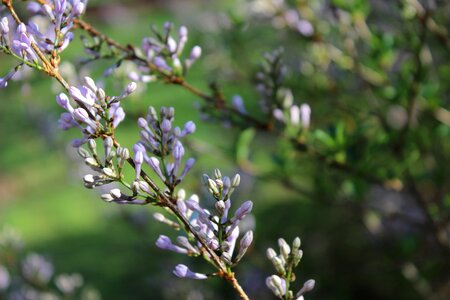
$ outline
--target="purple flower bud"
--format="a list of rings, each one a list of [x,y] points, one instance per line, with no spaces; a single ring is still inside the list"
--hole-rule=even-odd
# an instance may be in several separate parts
[[[156,246],[161,249],[176,252],[182,254],[187,254],[188,252],[188,250],[186,249],[173,244],[170,239],[170,238],[164,235],[160,235],[156,242]]]
[[[161,128],[162,132],[167,134],[171,129],[171,123],[168,119],[164,119],[161,124]]]
[[[122,107],[118,106],[117,108],[118,109],[115,109],[114,113],[112,117],[113,117],[113,124],[112,122],[113,128],[117,128],[117,127],[125,118],[125,113]],[[117,103],[113,103],[111,106],[114,104],[115,104]],[[118,102],[117,104],[118,105]]]
[[[207,242],[208,249],[209,248],[213,250],[217,250],[219,247],[219,243],[217,239],[213,238],[208,241]]]
[[[286,284],[285,280],[276,275],[272,275],[266,279],[266,284],[272,291],[277,297],[282,298],[286,293]]]
[[[150,193],[150,187],[147,182],[143,181],[139,181],[139,188],[143,191],[147,193]]]
[[[147,128],[148,127],[148,123],[144,118],[140,117],[137,122],[138,126],[143,129]]]
[[[60,93],[60,94],[56,96],[56,100],[58,105],[59,105],[70,113],[72,113],[74,110],[70,103],[69,99],[66,94],[62,93]]]
[[[235,247],[237,239],[238,239],[240,230],[239,229],[237,226],[231,229],[232,231],[230,232],[231,225],[228,229],[229,235],[227,239],[226,240],[229,246],[229,249],[225,252],[227,252],[230,258],[232,257]]]
[[[314,289],[315,285],[315,280],[311,279],[307,281],[306,281],[303,286],[297,294],[296,293],[296,298],[300,298],[301,297],[306,293]]]
[[[194,133],[196,129],[196,126],[194,122],[192,121],[187,121],[189,122],[185,123],[182,133],[183,137],[184,135],[188,135]]]
[[[248,231],[242,238],[240,242],[240,246],[238,254],[236,257],[235,262],[239,262],[241,259],[245,254],[251,244],[253,240],[253,233],[252,231]]]
[[[249,201],[244,202],[236,211],[232,219],[231,220],[232,223],[236,221],[237,220],[242,220],[245,216],[251,212],[253,204],[252,201],[248,200]]]
[[[164,70],[168,70],[170,71],[171,69],[167,64],[165,60],[161,57],[157,56],[158,57],[155,57],[153,61],[157,68]]]
[[[73,39],[74,38],[74,34],[72,32],[68,32],[64,37],[63,42],[58,48],[58,51],[62,51],[66,49],[69,44]]]
[[[179,39],[187,39],[188,33],[188,31],[187,27],[183,26],[182,25],[179,29]]]
[[[195,159],[194,158],[190,158],[185,162],[183,170],[179,178],[181,181],[184,177],[191,169],[195,163]]]
[[[82,138],[80,139],[73,139],[71,143],[71,146],[75,148],[81,147],[81,146],[87,142],[87,138]]]
[[[144,156],[143,152],[139,151],[135,153],[134,161],[135,167],[135,177],[137,180],[140,176],[142,164],[144,160]]]
[[[187,211],[187,207],[185,201],[183,200],[178,200],[177,203],[177,207],[180,212],[184,215],[185,215]]]
[[[174,274],[175,275],[180,278],[190,278],[200,280],[209,278],[208,277],[208,276],[204,274],[199,273],[195,273],[190,270],[189,269],[186,265],[180,264],[176,266],[173,272]]]
[[[17,28],[17,33],[20,34],[25,34],[27,32],[26,27],[27,26],[23,23],[20,23]]]
[[[179,244],[187,249],[192,253],[199,253],[199,251],[191,245],[188,239],[184,236],[178,236],[177,239],[177,241]]]
[[[92,123],[92,121],[89,116],[86,110],[82,108],[76,108],[75,110],[74,108],[73,114],[74,118],[84,123],[88,124],[88,125]]]
[[[73,12],[72,12],[75,17],[77,17],[83,14],[85,10],[86,4],[82,2],[78,2],[78,4],[77,2],[73,8]]]
[[[194,46],[191,51],[189,58],[192,62],[196,61],[201,56],[202,50],[200,46]]]
[[[174,53],[177,49],[177,44],[175,40],[171,37],[169,37],[167,41],[167,49],[168,49],[170,53]]]
[[[95,82],[92,78],[85,76],[87,77],[84,77],[83,81],[86,87],[87,87],[92,91],[95,93],[97,92],[98,88]]]
[[[74,99],[83,103],[89,106],[93,106],[95,102],[95,95],[93,95],[91,91],[84,87],[81,88],[81,90],[73,86],[72,85],[69,89],[69,93]]]
[[[138,85],[134,82],[132,82],[128,84],[126,88],[125,93],[128,95],[132,93],[136,90],[137,86]]]
[[[9,33],[9,26],[7,17],[3,17],[0,22],[0,33],[1,35],[5,35]]]
[[[177,141],[173,149],[173,156],[176,161],[180,161],[184,155],[185,151],[184,150],[183,144],[182,146],[181,142]]]
[[[147,162],[153,170],[160,178],[164,183],[166,179],[165,177],[162,173],[159,164],[160,166],[160,164],[159,160],[155,157],[150,157],[148,161]]]

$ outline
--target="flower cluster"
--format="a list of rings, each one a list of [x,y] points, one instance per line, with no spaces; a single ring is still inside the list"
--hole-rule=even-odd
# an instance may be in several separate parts
[[[293,291],[290,288],[290,283],[296,280],[293,270],[299,263],[302,257],[303,252],[300,248],[301,243],[300,238],[296,237],[293,242],[291,248],[284,239],[280,238],[278,242],[280,250],[280,254],[278,256],[274,249],[270,248],[267,251],[267,256],[274,266],[278,274],[270,276],[266,280],[266,284],[279,299],[298,300],[303,299],[303,295],[307,292],[311,291],[314,287],[315,281],[311,279],[305,282],[302,288],[294,295]]]
[[[60,129],[67,130],[73,127],[77,127],[83,134],[83,138],[74,140],[73,146],[78,147],[87,142],[88,138],[95,138],[104,135],[110,135],[112,129],[116,128],[125,118],[125,114],[123,109],[120,105],[120,101],[132,93],[136,89],[136,85],[133,81],[124,89],[120,96],[107,96],[102,88],[98,87],[90,77],[84,77],[84,84],[80,88],[72,86],[69,90],[69,94],[78,106],[74,108],[68,96],[64,93],[59,94],[56,98],[57,103],[67,111],[61,114],[58,124]]]
[[[213,260],[210,255],[205,246],[219,257],[221,263],[229,267],[235,266],[242,258],[247,251],[251,244],[253,239],[253,231],[248,231],[242,236],[239,243],[239,248],[236,252],[236,245],[240,235],[238,225],[252,210],[252,201],[245,201],[235,212],[232,217],[228,214],[231,206],[231,195],[240,182],[240,177],[237,173],[232,179],[226,176],[222,177],[221,172],[216,168],[213,179],[207,175],[203,175],[204,183],[210,193],[215,200],[214,209],[211,211],[202,207],[199,202],[199,199],[195,194],[185,201],[184,196],[184,192],[180,194],[176,202],[179,213],[188,221],[196,234],[203,241],[195,240],[193,235],[188,233],[188,237],[178,236],[176,240],[178,245],[173,244],[169,237],[162,235],[158,238],[156,245],[161,249],[173,251],[178,253],[196,256],[202,254],[209,260]],[[173,273],[179,277],[186,277],[196,279],[206,279],[208,275],[193,272],[189,270],[187,266],[181,265],[177,265]],[[161,219],[159,215],[157,219],[167,224],[166,219]],[[188,241],[193,241],[197,244],[192,244]]]
[[[270,114],[283,126],[288,136],[295,138],[299,136],[301,132],[307,130],[310,125],[310,119],[311,109],[309,105],[305,103],[300,105],[294,104],[294,97],[291,90],[283,86],[283,81],[286,70],[281,58],[283,50],[279,49],[267,54],[264,57],[265,60],[261,70],[256,75],[257,83],[256,88],[261,97],[260,103],[263,111]],[[234,103],[235,108],[240,107]]]
[[[32,34],[28,32],[28,28],[24,23],[20,23],[17,27],[12,25],[11,18],[3,17],[0,21],[0,49],[5,53],[14,55],[22,61],[28,63],[32,65],[37,65],[39,60],[32,46],[35,40]]]
[[[178,30],[178,39],[174,38],[171,34],[173,28],[173,24],[169,22],[165,22],[163,33],[158,32],[154,27],[153,30],[155,37],[147,37],[142,40],[141,51],[145,61],[157,67],[160,71],[175,75],[185,75],[189,69],[193,64],[201,55],[202,50],[199,46],[195,46],[192,48],[188,57],[184,59],[181,57],[186,44],[188,40],[188,30],[185,26],[181,26]],[[148,81],[152,80],[152,77],[142,76],[135,72],[129,74],[129,77],[133,80],[139,80]],[[152,70],[148,69],[148,65],[141,68],[144,73],[151,73]]]
[[[41,5],[35,2],[30,3],[29,8],[35,16],[42,14],[48,17],[50,21],[46,25],[42,30],[37,23],[30,20],[28,24],[20,23],[15,27],[12,17],[3,17],[0,21],[0,51],[14,56],[24,64],[36,68],[47,68],[40,64],[39,50],[43,55],[50,54],[51,65],[58,66],[59,62],[58,54],[64,50],[74,38],[74,34],[70,31],[73,27],[74,23],[74,19],[80,16],[84,13],[86,5],[86,1],[78,0],[54,0],[53,3]],[[0,88],[6,87],[7,83],[19,68],[16,67],[4,77],[0,79]]]
[[[62,52],[69,44],[73,40],[74,34],[70,31],[74,25],[74,19],[80,17],[85,11],[87,0],[53,0],[52,3],[48,3],[43,5],[33,2],[30,3],[29,8],[34,14],[41,14],[49,18],[50,22],[46,28],[40,29],[38,25],[30,20],[27,27],[29,31],[33,36],[42,52],[50,54],[54,51],[56,53]]]
[[[172,192],[188,172],[193,166],[195,162],[195,158],[188,158],[185,162],[183,167],[182,160],[185,154],[185,150],[180,140],[182,138],[193,133],[196,127],[194,122],[188,121],[183,128],[173,126],[174,116],[174,109],[170,108],[162,107],[158,116],[154,107],[149,107],[147,116],[138,120],[138,125],[141,129],[140,134],[141,139],[134,147],[135,156],[134,161],[136,168],[136,177],[138,177],[141,166],[144,161],[146,162],[168,188]]]

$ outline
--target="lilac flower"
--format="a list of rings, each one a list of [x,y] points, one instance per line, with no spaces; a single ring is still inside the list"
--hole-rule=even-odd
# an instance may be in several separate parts
[[[82,86],[81,89],[77,88],[78,87],[71,86],[69,90],[70,95],[71,95],[74,100],[79,101],[89,106],[93,106],[95,102],[96,97],[94,93],[89,89],[85,86]]]
[[[144,152],[138,151],[135,154],[134,161],[133,159],[135,166],[135,178],[136,180],[139,179],[141,171],[142,164],[144,160],[143,153]]]
[[[190,270],[189,269],[186,265],[180,264],[176,266],[173,272],[174,274],[175,275],[180,278],[189,278],[201,280],[203,279],[207,279],[208,277],[207,275],[199,273],[195,273]]]
[[[239,252],[238,253],[235,260],[233,261],[238,262],[241,260],[242,256],[243,257],[250,246],[253,240],[253,233],[252,231],[248,231],[242,238],[240,242]]]
[[[84,77],[84,85],[78,87],[72,86],[68,89],[71,97],[79,107],[76,107],[70,103],[69,97],[63,93],[59,94],[56,98],[56,102],[68,112],[63,114],[58,122],[60,128],[65,130],[77,126],[84,135],[80,142],[84,142],[91,137],[96,137],[102,134],[109,135],[108,128],[115,128],[125,119],[125,113],[123,109],[120,105],[120,99],[112,97],[107,97],[102,89],[89,77]],[[109,99],[107,104],[105,101]],[[81,145],[79,142],[75,144]],[[73,120],[68,117],[71,116]]]
[[[109,112],[112,117],[113,123],[112,121],[113,128],[117,128],[117,127],[125,118],[125,113],[123,109],[120,105],[120,104],[116,102],[117,103],[112,103],[110,106],[110,110]]]
[[[160,235],[156,242],[156,246],[161,249],[176,252],[182,254],[187,254],[188,252],[188,250],[175,245],[171,242],[170,238],[164,235]]]
[[[0,34],[2,37],[6,36],[9,32],[10,31],[9,26],[8,19],[7,17],[3,17],[0,21]]]
[[[182,162],[185,152],[184,148],[179,138],[192,133],[195,131],[195,124],[191,121],[186,123],[182,131],[177,127],[173,128],[174,114],[174,109],[162,107],[160,111],[159,119],[154,108],[150,107],[146,118],[139,118],[137,123],[141,129],[140,134],[141,140],[138,142],[144,147],[146,151],[150,152],[155,155],[145,160],[153,170],[170,189],[179,184],[186,174],[192,167],[195,161],[194,159],[188,159],[183,167]]]
[[[280,277],[276,275],[272,275],[266,279],[266,284],[272,291],[277,297],[282,298],[286,293],[286,283],[285,279],[281,278]]]
[[[68,111],[69,114],[72,114],[74,110],[70,103],[70,101],[66,94],[62,93],[60,93],[60,94],[56,96],[56,100],[58,105],[59,105],[63,108]]]
[[[48,28],[46,32],[41,32],[36,24],[32,23],[28,23],[28,28],[35,38],[38,46],[43,52],[48,53],[55,51],[59,53],[63,51],[73,39],[74,36],[71,30],[74,24],[74,18],[81,16],[85,12],[86,1],[74,0],[54,0],[53,5],[47,4],[37,7],[32,7],[35,13],[40,12],[47,16],[49,20]]]

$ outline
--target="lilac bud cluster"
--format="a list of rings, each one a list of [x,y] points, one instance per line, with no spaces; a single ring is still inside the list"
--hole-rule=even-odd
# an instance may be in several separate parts
[[[42,5],[31,1],[29,8],[34,15],[41,14],[47,16],[50,20],[45,29],[41,29],[34,21],[29,21],[28,25],[21,23],[16,26],[12,18],[8,17],[2,17],[0,21],[0,51],[14,56],[22,62],[31,67],[39,69],[45,68],[40,65],[40,58],[34,47],[36,47],[44,54],[51,54],[51,61],[56,67],[59,63],[59,58],[56,56],[65,49],[74,38],[74,34],[70,31],[73,27],[74,23],[74,19],[80,16],[84,13],[86,6],[86,0],[55,0],[50,3]],[[10,79],[18,69],[16,68],[1,79],[0,77],[0,88],[6,87],[8,79]]]
[[[69,90],[69,94],[76,104],[75,108],[66,94],[62,93],[56,97],[56,102],[67,111],[62,113],[58,122],[58,127],[65,130],[75,127],[79,129],[83,134],[83,138],[74,140],[72,143],[74,147],[78,147],[87,142],[89,138],[95,138],[107,135],[111,135],[113,129],[117,127],[125,118],[125,114],[123,109],[120,105],[120,101],[132,93],[136,89],[136,85],[133,81],[124,89],[120,96],[107,96],[102,88],[98,87],[94,81],[89,77],[84,77],[84,84],[80,87],[71,86]]]
[[[21,238],[14,231],[3,229],[0,233],[0,298],[6,299],[78,299],[83,294],[89,293],[94,296],[99,293],[91,288],[83,287],[84,282],[82,276],[76,273],[72,274],[63,274],[55,275],[54,266],[50,261],[39,254],[35,253],[23,253]],[[99,299],[99,297],[95,297],[91,299]]]
[[[62,52],[69,44],[73,40],[74,36],[70,30],[73,28],[74,22],[74,18],[80,17],[84,12],[86,8],[86,4],[87,0],[54,0],[41,6],[34,4],[29,8],[36,14],[41,14],[49,18],[50,22],[42,31],[37,24],[31,21],[29,22],[27,27],[29,31],[33,36],[42,52],[50,54],[54,51],[58,53]]]
[[[106,137],[103,141],[103,150],[104,158],[101,159],[97,150],[97,144],[94,139],[89,139],[87,143],[87,149],[79,146],[78,151],[79,155],[83,158],[86,165],[90,167],[96,174],[86,174],[83,178],[85,187],[92,189],[93,188],[114,182],[118,182],[124,185],[127,189],[131,191],[130,195],[125,194],[119,188],[113,188],[107,193],[101,195],[102,199],[107,202],[112,202],[120,204],[146,204],[151,202],[156,198],[151,193],[149,186],[146,182],[137,180],[130,184],[125,182],[123,178],[123,170],[125,163],[130,159],[130,154],[127,148],[120,147],[114,148],[114,143],[111,137]]]
[[[260,103],[263,111],[269,114],[269,117],[273,118],[279,122],[284,128],[286,134],[290,137],[296,138],[302,133],[308,130],[310,126],[310,119],[311,109],[309,105],[305,103],[300,105],[294,104],[294,97],[291,90],[283,86],[283,80],[285,71],[285,67],[282,62],[281,58],[283,50],[279,49],[271,53],[264,56],[265,60],[262,66],[262,70],[256,74],[257,82],[256,88],[261,97]],[[236,109],[240,109],[238,105],[233,103]]]
[[[180,139],[195,132],[196,127],[194,122],[190,121],[186,123],[182,128],[173,126],[174,116],[174,108],[170,108],[162,107],[158,116],[154,107],[149,107],[147,116],[138,120],[138,125],[141,129],[140,134],[141,139],[134,147],[136,171],[136,177],[139,176],[141,166],[144,161],[150,166],[153,171],[171,191],[178,185],[193,166],[195,162],[195,158],[190,158],[185,161],[183,166],[182,161],[185,154],[185,150]]]
[[[308,130],[310,125],[310,121],[311,109],[309,105],[305,103],[300,105],[294,104],[294,99],[292,93],[292,91],[286,88],[280,88],[277,94],[277,98],[282,102],[282,107],[273,109],[273,117],[278,121],[285,126],[286,129],[293,133],[294,137],[298,135],[300,130]]]
[[[295,281],[295,276],[293,269],[298,266],[304,252],[300,248],[301,243],[300,238],[296,237],[291,246],[281,237],[278,241],[280,252],[279,256],[273,248],[267,249],[267,257],[272,263],[276,270],[277,274],[271,276],[266,279],[266,284],[278,298],[292,300],[303,300],[303,295],[313,289],[316,282],[312,279],[305,282],[303,286],[294,296],[294,292],[290,288],[290,283]]]
[[[156,245],[161,249],[173,251],[178,253],[197,256],[202,253],[206,259],[212,261],[210,254],[212,252],[219,257],[221,264],[230,267],[235,266],[242,258],[249,248],[253,240],[253,231],[248,231],[239,239],[239,224],[251,211],[253,205],[251,201],[245,201],[231,217],[229,213],[231,205],[231,195],[240,182],[240,177],[237,173],[232,179],[226,176],[222,177],[221,172],[216,168],[213,178],[206,175],[202,176],[204,184],[215,201],[213,210],[211,211],[202,207],[199,202],[199,198],[195,195],[186,200],[184,198],[184,192],[179,194],[176,202],[179,213],[187,220],[193,229],[195,234],[189,233],[187,237],[180,236],[176,238],[177,244],[172,243],[171,239],[166,236],[162,235],[158,238]],[[184,277],[196,279],[206,279],[208,275],[193,272],[189,270],[187,266],[179,265],[174,269],[174,274],[179,277]],[[189,242],[194,240],[195,244]],[[239,240],[239,247],[236,246]],[[209,249],[204,249],[205,245]]]
[[[13,55],[17,58],[23,62],[28,64],[32,66],[37,66],[39,61],[38,57],[33,48],[32,47],[32,43],[35,43],[35,39],[32,34],[24,23],[21,23],[17,26],[15,26],[11,18],[3,17],[0,21],[0,50],[7,54]]]
[[[189,69],[200,56],[202,51],[199,46],[194,46],[187,57],[183,59],[182,57],[183,51],[188,40],[188,30],[185,26],[181,26],[178,30],[176,39],[172,36],[173,24],[169,22],[165,22],[163,32],[159,32],[154,27],[153,30],[156,37],[147,37],[142,40],[141,50],[146,61],[154,65],[160,70],[175,75],[185,75]],[[132,80],[137,80],[142,77],[134,72],[129,75]],[[147,69],[142,71],[150,72],[151,70]]]

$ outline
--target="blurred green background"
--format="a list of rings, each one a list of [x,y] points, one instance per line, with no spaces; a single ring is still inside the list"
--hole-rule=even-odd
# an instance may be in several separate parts
[[[307,299],[424,299],[429,295],[448,295],[448,260],[439,257],[432,259],[436,249],[423,246],[429,239],[428,235],[400,223],[399,228],[387,233],[392,227],[379,228],[383,220],[379,212],[371,208],[370,199],[387,199],[405,196],[354,179],[303,156],[291,155],[289,147],[276,141],[269,134],[257,133],[250,145],[249,161],[242,162],[239,150],[246,138],[241,129],[231,128],[219,122],[205,122],[196,107],[202,101],[178,87],[157,83],[151,83],[136,95],[123,103],[128,116],[117,134],[123,145],[131,147],[139,138],[135,122],[147,106],[173,106],[177,109],[175,123],[181,125],[190,119],[196,122],[198,131],[189,139],[190,151],[198,160],[184,186],[188,193],[206,194],[200,184],[201,175],[219,167],[224,174],[232,175],[238,171],[242,176],[242,187],[235,194],[236,205],[250,198],[254,202],[255,242],[236,272],[252,299],[273,299],[264,283],[266,277],[274,272],[265,257],[265,248],[275,247],[280,236],[291,242],[296,235],[301,237],[304,256],[299,268],[297,285],[310,278],[316,279],[316,288]],[[0,92],[0,227],[12,227],[22,235],[28,250],[43,253],[54,263],[57,272],[80,272],[88,283],[100,291],[103,299],[233,299],[234,293],[219,279],[203,282],[179,280],[170,274],[177,263],[197,264],[194,260],[159,250],[153,245],[159,234],[172,235],[171,230],[155,222],[150,215],[157,209],[150,207],[121,207],[100,201],[99,192],[82,188],[82,177],[86,171],[69,143],[75,132],[60,132],[55,125],[61,111],[53,99],[58,89],[48,78],[36,73],[25,82],[14,82]],[[350,74],[332,66],[326,72],[338,74],[338,80],[332,84],[321,68],[322,49],[308,47],[310,41],[286,28],[280,28],[262,18],[247,19],[244,9],[251,1],[90,1],[86,18],[104,32],[123,44],[139,45],[142,37],[151,35],[150,25],[155,24],[160,27],[167,20],[190,28],[189,46],[202,45],[204,55],[189,72],[188,81],[206,91],[209,81],[216,80],[223,85],[226,99],[238,93],[245,99],[259,98],[252,84],[263,54],[284,45],[289,72],[286,81],[299,102],[308,101],[313,108],[313,126],[329,127],[347,112],[357,111],[352,122],[347,121],[347,127],[355,127],[370,114],[370,98],[352,86]],[[442,77],[430,78],[429,90],[438,85],[438,91],[431,99],[439,98],[447,89],[441,82],[449,79],[448,54],[443,55]],[[379,13],[369,14],[371,24],[396,27],[396,17]],[[76,38],[64,55],[62,60],[79,61],[81,48]],[[118,94],[128,80],[119,74],[115,79],[105,79],[105,85]],[[90,65],[92,78],[98,78],[114,61],[100,61]],[[449,134],[448,124],[433,126],[433,143]],[[14,63],[0,53],[0,74],[5,74]],[[393,162],[380,155],[367,158],[368,165]],[[416,277],[405,274],[405,266],[412,265],[420,267],[420,274]],[[377,1],[350,1],[367,4],[376,13]],[[299,61],[306,52],[319,62]],[[383,86],[380,90],[387,93],[399,83],[392,81],[392,85]],[[194,269],[209,271],[206,266],[199,264]],[[353,148],[355,156],[368,154]],[[382,147],[370,150],[379,153],[386,149]],[[305,1],[287,1],[291,6]],[[249,103],[249,110],[256,109],[256,104]],[[336,64],[346,65],[345,57]],[[445,175],[441,185],[449,184]],[[336,37],[336,46],[344,43]],[[441,105],[449,107],[443,99]],[[312,1],[312,6],[321,1]]]

